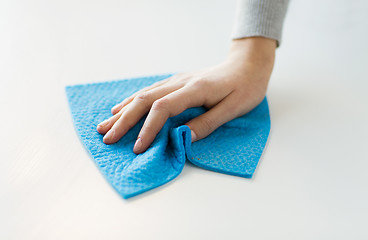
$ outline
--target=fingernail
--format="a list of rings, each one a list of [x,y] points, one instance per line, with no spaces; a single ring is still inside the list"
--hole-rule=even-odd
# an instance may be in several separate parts
[[[104,137],[103,140],[109,140],[113,138],[115,134],[115,130],[113,129],[109,131],[108,132]]]
[[[98,124],[98,127],[103,127],[107,125],[108,121],[109,120],[106,120]]]
[[[196,141],[197,137],[197,136],[193,130],[191,130],[191,142],[192,142]]]
[[[137,139],[133,148],[133,151],[136,152],[140,152],[140,151],[142,147],[142,141],[140,137],[137,138],[139,139]]]

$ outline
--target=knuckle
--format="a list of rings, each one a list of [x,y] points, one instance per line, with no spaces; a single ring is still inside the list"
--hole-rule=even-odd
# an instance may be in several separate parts
[[[147,103],[150,99],[150,94],[146,92],[141,93],[137,94],[136,98],[135,96],[136,101],[137,101],[141,103]]]
[[[194,81],[190,84],[193,86],[197,88],[202,89],[206,87],[207,85],[208,87],[208,79],[204,78],[196,78],[198,79],[194,79]]]
[[[202,116],[201,123],[202,123],[202,127],[208,131],[211,132],[215,129],[216,123],[214,120],[205,116]]]
[[[156,135],[158,133],[157,129],[156,129],[153,127],[149,125],[148,125],[143,128],[142,129],[142,136],[146,136],[146,137],[153,134],[154,135]]]
[[[162,98],[157,100],[153,103],[152,108],[152,110],[159,111],[168,111],[169,107],[169,100],[165,98]]]
[[[130,129],[135,126],[136,122],[135,123],[134,119],[130,119],[132,118],[126,115],[125,115],[121,117],[121,120],[124,124],[124,129]]]

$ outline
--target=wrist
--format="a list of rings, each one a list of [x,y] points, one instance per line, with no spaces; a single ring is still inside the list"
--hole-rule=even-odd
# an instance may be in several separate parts
[[[247,65],[251,64],[252,65],[256,65],[266,67],[271,71],[272,71],[275,55],[276,46],[277,46],[276,40],[271,39],[262,37],[251,37],[247,38],[232,40],[231,46],[226,62],[234,64]]]

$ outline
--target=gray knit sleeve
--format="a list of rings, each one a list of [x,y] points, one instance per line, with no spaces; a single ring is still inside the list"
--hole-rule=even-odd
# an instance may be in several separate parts
[[[290,0],[238,0],[237,4],[235,22],[232,34],[232,38],[236,39],[254,36],[260,36],[269,38],[277,40],[277,45],[279,46],[281,42],[282,30],[283,24],[289,1]]]

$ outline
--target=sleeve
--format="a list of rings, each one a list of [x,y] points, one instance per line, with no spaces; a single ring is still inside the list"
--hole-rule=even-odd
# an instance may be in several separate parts
[[[288,6],[289,0],[238,0],[237,2],[235,22],[232,33],[232,39],[238,39],[247,37],[258,36],[274,39],[277,41],[277,47],[281,44],[282,31],[283,25],[284,20]]]

